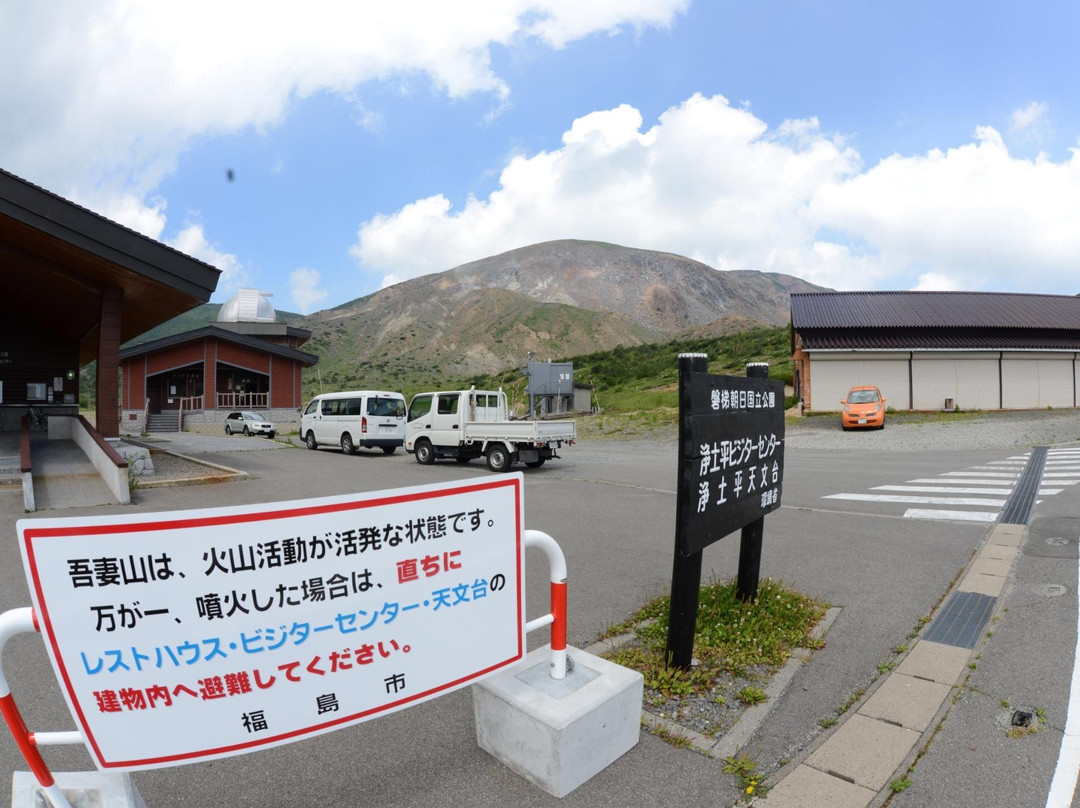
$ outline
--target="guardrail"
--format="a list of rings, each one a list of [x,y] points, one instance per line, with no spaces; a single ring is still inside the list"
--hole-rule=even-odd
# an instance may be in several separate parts
[[[85,744],[84,738],[79,731],[53,732],[30,732],[27,728],[10,690],[2,665],[2,651],[9,639],[18,634],[39,632],[39,628],[32,607],[22,607],[0,614],[0,711],[19,749],[36,779],[41,790],[55,808],[72,808],[41,755],[39,747],[49,745]]]
[[[28,473],[32,471],[32,463],[30,447],[30,415],[26,414],[21,418],[20,451],[21,472]]]
[[[567,573],[565,557],[561,549],[551,536],[541,531],[528,529],[524,531],[525,547],[536,547],[544,552],[549,563],[551,612],[541,617],[526,623],[525,629],[527,633],[551,625],[551,677],[555,679],[564,679],[567,671],[567,597],[566,593]]]
[[[81,731],[33,732],[28,729],[11,693],[2,665],[4,647],[11,638],[19,634],[41,632],[33,607],[23,607],[0,613],[0,711],[18,747],[36,780],[42,793],[55,808],[72,808],[40,752],[41,746],[86,744]],[[547,558],[550,574],[551,612],[526,623],[526,633],[551,625],[551,653],[550,674],[553,679],[565,679],[567,670],[566,638],[567,634],[567,600],[566,596],[567,576],[565,557],[560,547],[550,535],[536,530],[524,530],[524,546],[540,549]]]

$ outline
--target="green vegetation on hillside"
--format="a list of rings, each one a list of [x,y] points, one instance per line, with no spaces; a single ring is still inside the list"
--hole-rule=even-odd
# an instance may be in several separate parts
[[[757,328],[728,335],[625,347],[555,360],[573,363],[575,381],[594,385],[594,402],[607,412],[625,412],[678,407],[678,354],[683,353],[706,353],[709,358],[709,373],[743,375],[748,362],[768,362],[770,377],[791,386],[793,373],[790,351],[790,332],[786,326],[771,328]],[[478,387],[502,386],[514,401],[524,397],[525,380],[518,368],[498,374],[477,376],[461,381],[464,386],[474,384]]]

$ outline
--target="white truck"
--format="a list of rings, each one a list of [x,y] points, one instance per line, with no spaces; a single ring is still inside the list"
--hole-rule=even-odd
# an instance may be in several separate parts
[[[460,464],[484,456],[489,468],[496,472],[507,472],[516,460],[531,468],[539,468],[548,459],[558,457],[556,450],[564,445],[572,445],[576,439],[576,424],[570,420],[541,421],[509,420],[506,394],[501,390],[493,391],[472,389],[466,390],[419,393],[413,397],[408,410],[405,434],[405,450],[414,454],[418,463],[428,465],[440,458],[451,457]]]

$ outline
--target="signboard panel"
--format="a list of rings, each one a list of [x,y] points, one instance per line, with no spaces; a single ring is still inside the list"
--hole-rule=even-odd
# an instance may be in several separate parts
[[[680,474],[688,492],[683,505],[680,553],[687,555],[699,552],[705,547],[780,507],[783,474],[784,420],[782,382],[765,378],[725,376],[691,373],[689,377],[690,412],[688,416],[688,429],[681,446]]]
[[[17,527],[35,612],[62,690],[96,764],[102,769],[144,769],[221,757],[286,743],[379,716],[463,687],[524,658],[523,479],[520,473],[478,483],[455,483],[308,500],[172,513],[20,520]]]

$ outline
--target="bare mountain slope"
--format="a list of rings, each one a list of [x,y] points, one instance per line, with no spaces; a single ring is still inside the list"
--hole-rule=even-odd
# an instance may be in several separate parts
[[[331,385],[361,383],[402,386],[454,376],[465,376],[522,365],[529,350],[542,358],[566,356],[628,345],[666,340],[686,331],[713,330],[718,320],[782,324],[789,319],[789,296],[792,291],[810,291],[818,288],[792,276],[752,271],[720,271],[678,255],[583,241],[554,241],[523,248],[408,281],[294,322],[313,331],[313,339],[304,347],[322,358],[316,372]]]
[[[811,291],[819,288],[792,276],[748,270],[718,271],[704,264],[675,254],[628,248],[599,242],[563,240],[532,245],[463,265],[437,276],[444,289],[506,288],[545,302],[556,302],[592,310],[620,313],[641,324],[670,334],[736,314],[776,326],[789,319],[789,294],[793,291]]]

